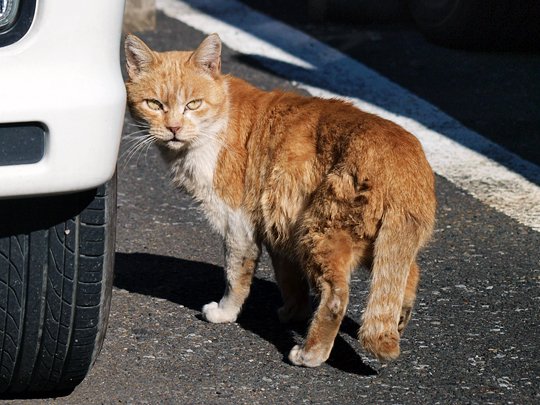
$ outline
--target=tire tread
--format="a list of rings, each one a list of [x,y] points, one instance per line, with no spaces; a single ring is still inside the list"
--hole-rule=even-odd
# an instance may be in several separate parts
[[[104,297],[111,289],[103,284],[105,272],[112,272],[111,263],[106,261],[111,244],[106,242],[114,225],[114,215],[107,211],[116,208],[111,205],[105,186],[94,190],[67,196],[46,198],[44,213],[55,218],[53,223],[42,220],[38,225],[21,231],[17,228],[16,220],[12,220],[4,234],[0,234],[0,392],[12,393],[58,391],[72,390],[85,377],[99,351],[106,322],[110,297]],[[0,201],[0,213],[17,207],[17,202]],[[65,216],[58,212],[62,204],[72,207],[71,215]],[[18,219],[29,213],[24,207],[18,211]],[[28,203],[25,207],[32,210],[32,204]],[[5,215],[0,215],[0,223]]]

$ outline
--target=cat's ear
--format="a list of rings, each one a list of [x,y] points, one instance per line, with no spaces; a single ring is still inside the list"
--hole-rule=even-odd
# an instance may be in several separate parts
[[[154,56],[152,50],[140,39],[134,35],[128,34],[125,40],[126,67],[130,79],[134,78],[151,65],[154,60]]]
[[[205,38],[199,46],[194,52],[190,58],[197,66],[208,72],[213,76],[219,75],[221,71],[221,41],[218,35],[214,33]]]

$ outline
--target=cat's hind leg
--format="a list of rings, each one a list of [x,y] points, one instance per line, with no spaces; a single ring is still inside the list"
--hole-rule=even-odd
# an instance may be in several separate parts
[[[283,305],[278,310],[278,315],[279,319],[282,323],[306,321],[312,315],[309,293],[309,285],[304,273],[301,269],[300,264],[282,255],[270,251],[270,254],[275,274],[276,280],[280,289],[283,301]]]
[[[235,322],[249,293],[253,277],[260,253],[260,247],[250,236],[243,233],[235,232],[230,232],[225,239],[225,262],[226,290],[220,302],[211,302],[203,306],[202,311],[204,318],[211,323],[224,323]],[[238,231],[239,227],[234,230]]]
[[[330,230],[323,234],[308,234],[304,239],[307,243],[304,264],[306,273],[310,278],[313,287],[321,298],[310,325],[304,344],[293,347],[289,355],[289,360],[296,365],[310,367],[318,366],[327,360],[329,356],[342,320],[345,314],[349,298],[349,287],[350,275],[356,263],[356,256],[352,238],[345,230]]]

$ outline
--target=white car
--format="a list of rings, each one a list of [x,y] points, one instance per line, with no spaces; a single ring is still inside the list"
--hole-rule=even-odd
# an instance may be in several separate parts
[[[123,0],[0,0],[0,393],[69,391],[82,381],[99,353],[106,328],[112,289],[116,203],[115,171],[125,109],[125,91],[120,68],[120,46],[124,4]]]

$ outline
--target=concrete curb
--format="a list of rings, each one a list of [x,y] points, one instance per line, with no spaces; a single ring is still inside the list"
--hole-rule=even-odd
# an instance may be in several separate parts
[[[126,0],[124,20],[124,32],[138,32],[155,30],[156,26],[156,0]]]

